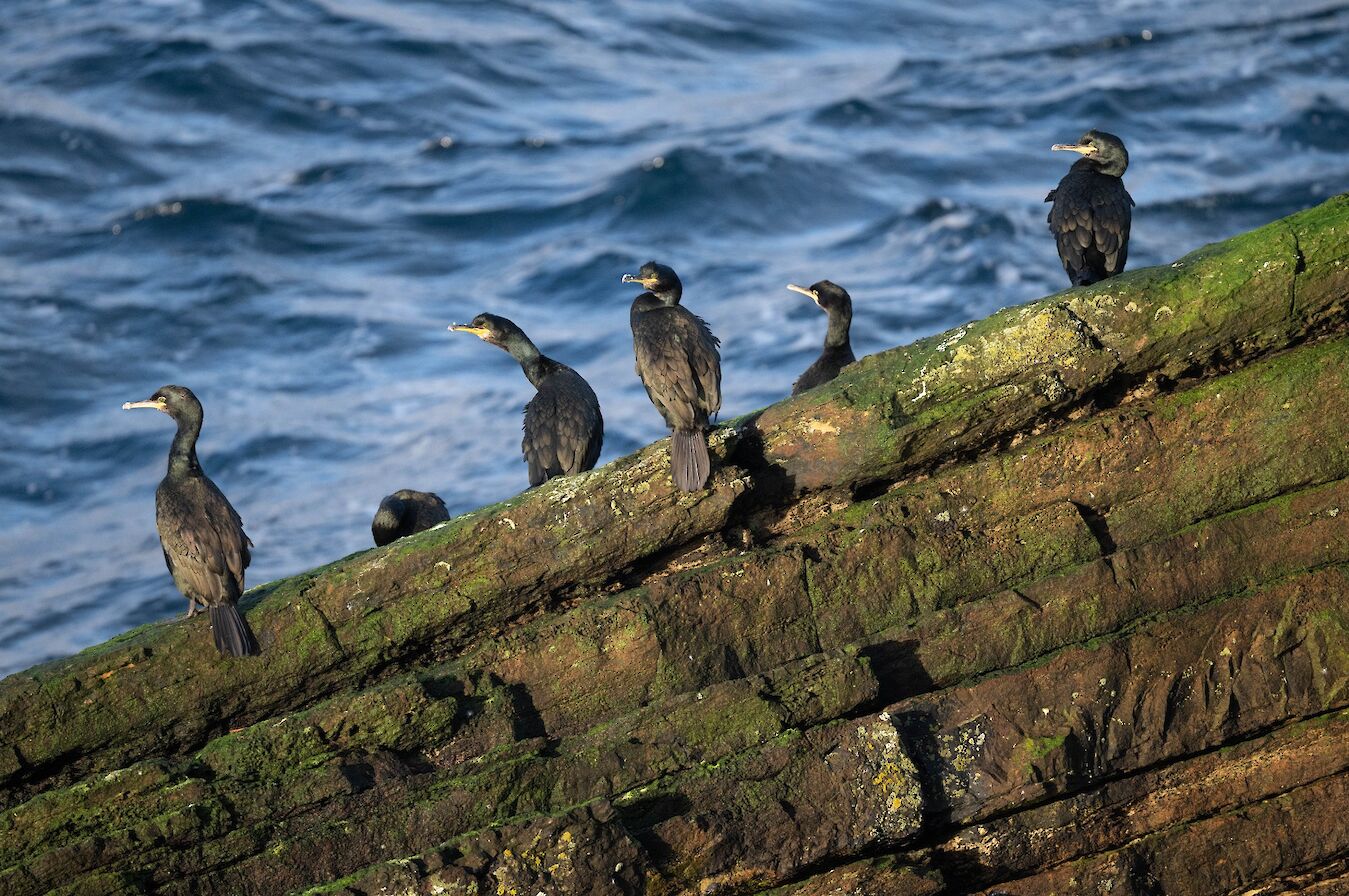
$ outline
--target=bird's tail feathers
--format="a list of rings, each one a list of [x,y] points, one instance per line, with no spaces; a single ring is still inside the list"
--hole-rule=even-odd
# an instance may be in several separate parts
[[[710,461],[705,430],[700,429],[693,430],[676,430],[672,436],[672,475],[677,488],[683,491],[697,491],[704,487],[710,474]]]
[[[236,656],[256,655],[260,652],[258,644],[246,621],[234,605],[226,604],[208,607],[215,645],[221,654]]]

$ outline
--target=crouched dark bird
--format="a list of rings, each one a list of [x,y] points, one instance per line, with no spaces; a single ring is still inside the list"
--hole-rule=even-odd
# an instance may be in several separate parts
[[[640,284],[646,290],[632,302],[630,317],[636,362],[636,371],[652,401],[672,431],[672,477],[678,489],[685,491],[703,489],[711,472],[706,433],[711,419],[721,406],[719,342],[704,321],[681,306],[682,283],[671,267],[648,261],[636,275],[624,274],[622,282]]]
[[[1093,130],[1086,133],[1077,144],[1056,144],[1051,149],[1072,151],[1082,155],[1055,189],[1049,192],[1045,201],[1053,203],[1048,216],[1049,228],[1055,237],[1060,258],[1073,285],[1088,285],[1122,273],[1127,259],[1133,201],[1123,184],[1122,177],[1128,165],[1128,154],[1121,139],[1109,133]]]
[[[398,539],[423,531],[449,519],[449,514],[443,500],[437,494],[406,489],[402,489],[382,499],[371,526],[374,541],[377,546],[384,546]]]
[[[469,325],[450,325],[450,330],[472,334],[507,351],[520,365],[537,392],[524,408],[522,451],[527,464],[530,486],[538,486],[554,476],[570,475],[592,469],[600,456],[603,440],[603,421],[597,397],[585,379],[573,369],[542,354],[521,329],[507,318],[485,313],[477,315]]]
[[[257,654],[260,647],[236,604],[244,589],[245,570],[250,562],[252,544],[244,531],[240,517],[224,495],[203,472],[195,450],[203,420],[203,407],[190,389],[170,384],[156,391],[148,400],[123,403],[123,409],[152,408],[171,416],[178,427],[170,448],[167,474],[156,489],[156,522],[164,557],[177,589],[189,600],[188,618],[195,613],[198,603],[209,611],[215,646],[221,654],[240,656]]]
[[[820,280],[808,288],[789,283],[788,289],[806,296],[816,303],[828,315],[828,325],[821,355],[793,384],[792,394],[795,395],[834,379],[844,367],[856,360],[850,342],[850,326],[852,318],[852,305],[850,297],[846,290],[829,280]]]

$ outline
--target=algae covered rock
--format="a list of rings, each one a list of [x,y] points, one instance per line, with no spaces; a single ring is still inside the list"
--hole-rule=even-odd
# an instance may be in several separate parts
[[[203,650],[200,620],[157,623],[0,682],[0,892],[19,894],[750,894],[1013,892],[1231,893],[1243,888],[1327,893],[1348,883],[1344,818],[1349,806],[1349,363],[1349,198],[1343,197],[1173,262],[1065,292],[860,361],[831,383],[716,429],[712,489],[687,495],[672,488],[666,443],[461,517],[446,525],[249,592],[243,603],[266,652],[255,661],[224,661]]]

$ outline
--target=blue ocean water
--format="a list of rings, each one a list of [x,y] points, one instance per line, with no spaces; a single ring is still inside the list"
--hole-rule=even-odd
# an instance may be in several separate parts
[[[250,584],[295,572],[369,545],[369,522],[381,496],[402,486],[438,491],[456,513],[513,494],[527,483],[519,452],[520,410],[532,389],[506,354],[444,328],[486,309],[516,319],[547,352],[578,368],[598,390],[607,424],[604,462],[665,434],[633,372],[623,273],[654,257],[684,276],[686,303],[723,338],[725,417],[778,400],[818,351],[824,317],[783,285],[829,277],[852,292],[858,355],[893,346],[1064,287],[1041,201],[1072,160],[1048,149],[1095,126],[1124,136],[1133,160],[1125,181],[1137,202],[1130,267],[1151,265],[1319,201],[1349,183],[1349,3],[1233,3],[1222,0],[928,3],[796,0],[405,2],[401,0],[5,0],[0,15],[0,412],[0,675],[80,649],[134,625],[185,611],[159,555],[152,504],[173,427],[163,416],[119,410],[168,382],[191,386],[206,406],[202,464],[240,511],[256,546]]]

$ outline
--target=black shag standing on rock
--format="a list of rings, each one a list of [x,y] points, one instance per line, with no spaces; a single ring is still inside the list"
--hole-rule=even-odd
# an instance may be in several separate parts
[[[170,451],[167,474],[156,490],[156,520],[165,560],[177,588],[189,601],[188,617],[194,614],[198,604],[208,609],[216,647],[222,654],[242,656],[260,652],[255,637],[235,605],[244,590],[244,572],[250,562],[250,543],[238,514],[214,483],[203,473],[196,454],[196,444],[203,422],[203,408],[194,394],[185,387],[170,385],[160,388],[148,400],[124,403],[123,409],[152,408],[170,415],[178,426]]]
[[[1093,130],[1085,133],[1078,144],[1056,144],[1051,149],[1078,152],[1084,157],[1074,164],[1055,190],[1050,191],[1045,201],[1053,203],[1047,219],[1056,240],[1059,255],[1073,285],[1088,285],[1119,274],[1126,265],[1133,202],[1121,179],[1128,165],[1128,154],[1120,137]]]
[[[820,280],[808,288],[791,283],[786,288],[811,298],[828,316],[828,327],[821,356],[794,382],[792,394],[795,395],[834,379],[844,367],[856,360],[850,342],[850,327],[852,316],[852,307],[850,297],[846,290],[829,280]]]
[[[524,332],[510,320],[491,314],[480,314],[468,325],[450,325],[450,330],[472,334],[507,351],[518,362],[538,393],[525,405],[522,450],[528,466],[530,486],[536,486],[555,476],[576,474],[593,468],[600,454],[603,441],[603,421],[597,397],[588,383],[573,369],[541,354]]]
[[[711,416],[718,412],[721,404],[719,342],[704,321],[679,305],[683,286],[674,271],[667,266],[648,261],[636,275],[624,274],[623,283],[637,283],[647,289],[632,302],[630,319],[636,359],[636,370],[651,400],[672,430],[672,472],[675,485],[684,492],[703,489],[711,472],[706,433]]]
[[[423,531],[450,519],[446,506],[440,497],[432,493],[403,489],[385,497],[380,504],[371,526],[374,541],[377,546],[384,546],[398,539]]]

